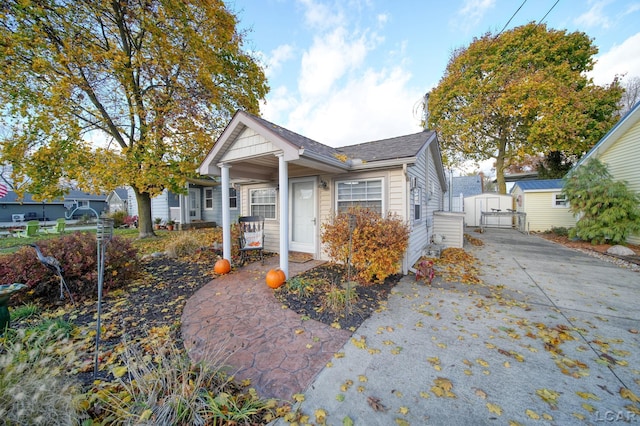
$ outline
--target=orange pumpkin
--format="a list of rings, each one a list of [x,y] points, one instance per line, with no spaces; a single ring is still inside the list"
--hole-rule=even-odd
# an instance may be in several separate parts
[[[280,269],[272,269],[267,273],[266,278],[266,282],[269,287],[274,289],[279,288],[286,280],[285,272]]]
[[[215,263],[214,268],[214,272],[217,274],[226,274],[230,272],[231,268],[231,266],[229,260],[225,259],[220,259]]]

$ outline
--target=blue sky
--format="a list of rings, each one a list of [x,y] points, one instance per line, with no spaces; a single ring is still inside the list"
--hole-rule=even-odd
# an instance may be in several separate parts
[[[248,30],[245,47],[260,57],[266,71],[271,90],[261,111],[265,119],[328,145],[340,146],[420,132],[419,117],[414,111],[422,95],[438,84],[453,49],[468,46],[474,37],[541,20],[551,28],[586,32],[600,50],[592,77],[597,84],[610,83],[615,75],[640,76],[640,0],[451,0],[447,1],[433,0],[228,0],[227,3],[240,19],[239,29]]]

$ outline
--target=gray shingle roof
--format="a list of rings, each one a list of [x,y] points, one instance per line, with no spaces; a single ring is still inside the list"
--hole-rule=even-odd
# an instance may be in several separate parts
[[[328,146],[296,133],[255,115],[249,114],[257,121],[274,132],[278,133],[281,137],[294,145],[328,157],[333,156],[338,153],[334,148]]]
[[[481,178],[478,174],[474,176],[458,176],[452,178],[452,195],[457,196],[462,193],[464,198],[465,197],[482,194],[482,185]]]
[[[545,180],[531,180],[519,181],[514,184],[517,185],[524,191],[533,190],[543,190],[558,189],[562,189],[564,184],[563,179],[549,179]]]
[[[337,151],[353,159],[361,159],[367,162],[412,157],[416,156],[425,143],[432,135],[434,131],[423,131],[418,133],[386,139],[337,148]]]
[[[62,198],[58,198],[44,202],[47,204],[62,204],[68,200],[72,200],[106,201],[107,195],[98,195],[76,190],[70,190],[70,192]],[[10,190],[5,197],[0,198],[0,203],[15,203],[30,204],[34,203],[39,204],[43,203],[40,201],[34,201],[31,193],[24,193],[23,199],[19,202],[16,192]]]
[[[432,135],[434,131],[423,131],[418,133],[386,139],[341,147],[335,148],[328,146],[296,133],[255,115],[249,114],[257,121],[266,127],[280,135],[280,137],[297,146],[324,156],[331,157],[338,155],[345,155],[351,159],[360,159],[367,162],[412,157],[416,156],[425,143]]]

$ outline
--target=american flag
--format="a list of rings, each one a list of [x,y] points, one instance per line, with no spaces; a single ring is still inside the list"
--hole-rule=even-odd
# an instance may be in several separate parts
[[[3,184],[0,184],[0,198],[1,198],[7,195],[8,191],[7,187]]]

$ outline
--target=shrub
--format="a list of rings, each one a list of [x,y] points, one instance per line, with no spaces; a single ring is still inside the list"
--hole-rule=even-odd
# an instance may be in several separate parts
[[[174,258],[190,256],[196,253],[201,248],[202,244],[195,232],[181,232],[176,234],[171,239],[166,245],[166,252],[168,256]]]
[[[373,210],[354,207],[345,212],[333,216],[331,221],[322,225],[322,241],[326,246],[326,252],[334,261],[352,265],[355,270],[356,278],[360,283],[381,283],[390,275],[399,272],[400,262],[407,247],[409,235],[409,227],[396,214],[388,214],[385,218]]]
[[[53,239],[38,241],[38,245],[45,256],[53,256],[60,263],[66,283],[76,299],[94,298],[97,293],[97,254],[95,233],[75,232]],[[7,282],[19,282],[27,285],[31,291],[17,293],[12,300],[16,302],[24,301],[31,297],[52,301],[59,297],[59,288],[60,284],[58,276],[39,262],[33,247],[22,247],[13,254],[0,257],[0,273]],[[115,236],[105,246],[105,256],[103,288],[105,292],[122,287],[135,278],[139,270],[139,263],[136,249],[131,244],[130,240]]]
[[[564,227],[552,227],[550,231],[553,234],[559,236],[568,236],[570,232],[570,231],[568,228]]]
[[[121,227],[125,222],[125,218],[128,216],[124,210],[120,210],[109,213],[108,217],[114,220],[114,227],[117,228]]]
[[[143,345],[126,342],[122,359],[123,363],[127,368],[127,374],[120,379],[116,388],[108,384],[97,383],[90,395],[90,406],[99,407],[100,416],[105,416],[104,421],[123,424],[161,424],[165,425],[220,424],[256,424],[262,419],[272,420],[274,416],[275,400],[261,400],[253,388],[245,391],[234,384],[228,376],[223,372],[228,351],[223,345],[206,357],[212,361],[205,363],[193,363],[187,355],[171,342],[165,342],[160,345]]]
[[[613,244],[623,244],[629,235],[640,232],[640,195],[628,189],[624,181],[614,181],[606,166],[597,159],[591,159],[568,176],[564,185],[563,192],[570,204],[570,211],[579,216],[576,226],[570,230],[570,235],[595,244],[599,244],[607,242]]]
[[[351,311],[351,304],[357,300],[358,296],[355,288],[350,286],[346,288],[342,288],[333,284],[323,297],[323,307],[334,314],[340,314],[345,312],[350,315]]]
[[[88,355],[82,351],[80,346],[69,341],[62,330],[52,327],[38,331],[22,329],[3,339],[0,354],[0,416],[3,424],[34,424],[65,425],[80,424],[78,405],[73,395],[79,395],[79,385],[64,374],[65,370],[70,370],[83,357]]]
[[[165,250],[168,256],[176,258],[183,257],[190,257],[192,260],[201,255],[206,258],[208,252],[212,250],[214,246],[222,244],[222,235],[221,228],[204,228],[178,232],[169,234],[169,240],[165,246]]]

